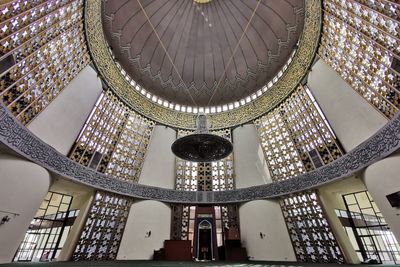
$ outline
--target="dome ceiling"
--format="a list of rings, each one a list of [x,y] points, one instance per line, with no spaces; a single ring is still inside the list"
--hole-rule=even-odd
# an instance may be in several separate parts
[[[182,0],[105,0],[103,4],[102,13],[104,33],[116,59],[127,73],[137,82],[154,95],[177,104],[193,106],[210,106],[226,104],[242,99],[254,93],[267,83],[280,71],[291,55],[303,30],[304,16],[304,0],[275,0],[271,1],[241,0],[210,0],[206,1]]]

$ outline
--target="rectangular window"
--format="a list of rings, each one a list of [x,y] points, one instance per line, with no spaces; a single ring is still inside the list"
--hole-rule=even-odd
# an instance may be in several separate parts
[[[72,226],[79,212],[76,210],[70,210],[73,197],[68,195],[49,191],[42,203],[34,218],[30,224],[22,242],[19,247],[14,257],[14,261],[42,261],[50,261],[57,258],[62,248]]]

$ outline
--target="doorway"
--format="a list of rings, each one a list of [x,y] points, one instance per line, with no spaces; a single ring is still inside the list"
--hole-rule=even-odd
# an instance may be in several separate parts
[[[213,250],[213,233],[212,228],[213,230],[212,224],[211,222],[205,219],[199,222],[198,227],[198,235],[197,233],[198,238],[197,255],[197,259],[203,261],[208,261],[212,260],[214,255]]]

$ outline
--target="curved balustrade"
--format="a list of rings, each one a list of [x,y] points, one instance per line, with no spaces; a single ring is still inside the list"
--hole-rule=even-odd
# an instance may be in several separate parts
[[[70,180],[81,183],[100,189],[142,199],[152,199],[167,202],[193,204],[218,204],[249,201],[250,200],[272,198],[316,187],[329,182],[348,177],[396,151],[400,146],[400,112],[373,136],[345,155],[329,164],[307,173],[302,174],[290,179],[263,185],[228,191],[200,192],[180,191],[148,186],[119,180],[95,171],[79,164],[61,154],[34,135],[13,116],[4,106],[0,104],[0,141],[19,154],[52,172],[57,173]]]

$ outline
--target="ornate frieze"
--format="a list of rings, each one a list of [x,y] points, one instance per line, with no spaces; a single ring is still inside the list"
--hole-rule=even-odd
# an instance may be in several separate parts
[[[57,173],[70,180],[88,185],[95,188],[143,199],[152,199],[166,202],[181,203],[208,203],[217,204],[241,202],[257,199],[273,198],[316,187],[342,178],[348,177],[394,152],[400,148],[400,117],[399,113],[373,136],[342,157],[328,164],[307,173],[301,174],[290,179],[263,185],[227,191],[198,192],[182,191],[159,188],[137,184],[116,179],[83,166],[71,160],[46,144],[28,130],[10,114],[2,104],[0,110],[0,141],[7,146],[28,159],[42,166],[52,172]]]

